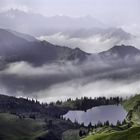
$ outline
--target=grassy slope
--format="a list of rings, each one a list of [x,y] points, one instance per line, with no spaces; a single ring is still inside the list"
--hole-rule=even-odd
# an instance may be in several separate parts
[[[137,138],[140,138],[140,127],[132,127],[134,128],[130,128],[130,129],[118,132],[108,133],[103,132],[99,134],[92,135],[92,134],[87,137],[81,140],[140,140]]]
[[[20,120],[17,116],[8,114],[6,113],[1,113],[0,116],[0,140],[20,140],[18,139],[23,140],[32,140],[36,138],[36,136],[37,136],[43,133],[42,123],[32,119],[26,119]]]
[[[134,108],[140,100],[140,95],[135,95],[137,96],[132,97],[128,100],[124,101],[123,104],[124,108],[128,111],[133,110],[131,121],[136,125],[140,125],[140,111],[135,109]]]
[[[79,130],[67,130],[69,131],[65,131],[63,134],[63,140],[79,140],[80,139],[79,134]]]
[[[140,102],[140,95],[137,95],[133,97],[128,100],[124,101],[123,104],[124,108],[129,111],[130,110],[132,110],[137,103],[139,100]]]
[[[140,101],[140,95],[137,95],[133,97],[128,100],[124,101],[123,104],[124,108],[128,111],[133,110],[132,120],[134,122],[134,126],[131,128],[126,130],[113,132],[109,133],[111,132],[106,132],[105,130],[101,133],[92,134],[81,140],[139,140],[140,138],[140,112],[132,109],[134,108],[134,106],[138,103],[136,102]]]

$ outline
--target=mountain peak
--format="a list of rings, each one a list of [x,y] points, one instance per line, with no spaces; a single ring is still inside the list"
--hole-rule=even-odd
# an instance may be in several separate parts
[[[132,46],[128,45],[117,45],[108,50],[100,53],[101,56],[106,56],[110,57],[113,56],[123,58],[127,56],[131,56],[140,55],[140,50]]]
[[[116,45],[110,49],[109,50],[109,51],[116,52],[121,52],[125,51],[126,53],[130,52],[128,53],[135,53],[140,52],[140,50],[136,48],[134,46],[126,45],[122,45],[124,44],[120,45]]]

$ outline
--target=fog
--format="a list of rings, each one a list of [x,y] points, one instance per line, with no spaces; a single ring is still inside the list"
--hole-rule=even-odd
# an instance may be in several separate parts
[[[124,97],[129,96],[136,93],[140,90],[139,80],[140,76],[139,71],[140,73],[139,64],[139,58],[135,59],[137,63],[127,66],[123,66],[120,64],[120,60],[116,61],[111,61],[105,62],[97,56],[91,56],[88,60],[81,64],[77,64],[72,62],[54,63],[50,64],[45,64],[41,66],[35,67],[31,64],[26,62],[17,62],[8,64],[4,69],[0,71],[0,83],[1,91],[5,94],[25,97],[26,96],[37,99],[44,102],[46,101],[48,102],[58,100],[56,99],[64,100],[68,98],[73,98],[86,96],[90,97],[105,96],[115,96],[119,95]]]
[[[37,39],[44,40],[48,41],[54,44],[57,44],[63,46],[69,46],[71,48],[77,48],[77,47],[86,52],[91,53],[95,53],[103,51],[108,49],[115,45],[124,44],[125,42],[124,40],[117,38],[113,37],[104,39],[104,36],[99,35],[93,36],[91,36],[87,38],[69,38],[68,36],[64,35],[62,35],[61,33],[57,33],[59,34],[55,34],[50,36],[42,36]]]
[[[77,16],[90,15],[96,18],[101,19],[104,21],[110,21],[107,23],[114,24],[125,24],[125,23],[138,21],[140,19],[138,19],[140,11],[139,7],[140,3],[139,0],[114,0],[105,0],[107,1],[99,0],[86,0],[88,1],[82,0],[58,0],[39,0],[41,1],[35,0],[9,0],[1,0],[0,3],[0,9],[13,8],[22,10],[27,11],[32,11],[37,12],[44,15],[62,15]]]
[[[66,34],[60,33],[52,34],[54,35],[42,36],[38,37],[39,40],[45,40],[51,42],[51,43],[63,46],[67,46],[71,48],[77,48],[77,47],[86,52],[90,53],[94,53],[101,52],[110,48],[112,48],[112,46],[124,44],[127,45],[131,45],[136,47],[140,49],[140,33],[139,35],[140,30],[138,26],[135,26],[134,28],[123,26],[122,25],[122,29],[119,29],[119,28],[107,30],[103,33],[102,34],[102,30],[98,30],[99,33],[94,34],[96,33],[88,34],[87,37],[85,33],[84,32],[84,37],[82,36],[74,36],[72,37],[70,33]],[[72,36],[74,34],[73,32]],[[121,30],[123,31],[118,31]]]

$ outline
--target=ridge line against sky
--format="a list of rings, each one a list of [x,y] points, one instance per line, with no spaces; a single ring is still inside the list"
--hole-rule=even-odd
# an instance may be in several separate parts
[[[27,12],[28,11],[33,11],[37,13],[39,13],[43,15],[60,15],[79,16],[90,15],[96,18],[107,20],[111,19],[115,21],[117,21],[118,17],[121,21],[122,20],[125,18],[126,21],[131,19],[132,20],[139,20],[137,19],[139,12],[140,14],[140,7],[139,9],[140,1],[138,0],[92,0],[46,0],[0,0],[0,10],[8,9],[13,8],[22,10]],[[127,19],[126,17],[127,15]]]

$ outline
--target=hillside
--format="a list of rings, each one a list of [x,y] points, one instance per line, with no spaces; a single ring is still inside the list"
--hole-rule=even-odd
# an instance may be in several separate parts
[[[26,98],[20,98],[12,97],[4,95],[0,95],[0,135],[2,140],[9,140],[9,138],[12,140],[19,140],[19,138],[22,140],[26,139],[27,140],[61,140],[62,138],[65,140],[78,140],[80,139],[79,132],[81,129],[84,133],[88,134],[88,128],[85,126],[81,124],[81,125],[76,122],[72,123],[69,119],[64,119],[63,120],[62,115],[66,114],[69,110],[86,110],[95,106],[107,105],[112,104],[119,104],[120,101],[121,103],[121,98],[119,99],[118,97],[110,98],[101,97],[92,99],[90,98],[83,98],[75,100],[69,99],[67,101],[63,102],[59,101],[52,103],[49,104],[45,103],[41,103],[36,100]]]
[[[18,140],[20,137],[20,140],[25,140],[23,139],[29,140],[33,139],[39,135],[41,135],[41,133],[46,132],[43,129],[43,121],[38,122],[38,121],[31,119],[28,118],[24,119],[21,120],[18,116],[6,113],[0,113],[0,139],[3,140],[9,140],[7,139],[14,140]],[[45,123],[44,124],[45,126]]]
[[[78,124],[74,124],[70,121],[65,120],[60,117],[61,113],[65,113],[65,109],[64,112],[63,111],[63,109],[57,107],[52,104],[40,104],[38,101],[21,98],[9,97],[10,96],[0,95],[0,139],[3,140],[26,140],[61,140],[63,132],[64,132],[70,129],[79,129],[79,125]]]
[[[35,38],[29,35],[20,33],[13,31],[2,29],[0,29],[0,43],[1,41],[0,48],[0,57],[1,57],[0,61],[9,62],[25,61],[31,63],[35,65],[40,65],[48,63],[53,63],[61,61],[78,61],[76,60],[82,61],[86,59],[89,54],[84,52],[81,50],[77,48],[75,49],[71,49],[67,47],[54,45],[50,43],[45,41],[41,41],[35,40]]]
[[[123,103],[123,107],[124,105],[125,109],[129,110],[127,111],[133,110],[133,109],[138,103],[139,101],[140,103],[140,95],[138,95],[140,94],[136,95],[127,100],[126,99]]]
[[[123,106],[127,109],[125,110],[129,110],[128,111],[127,119],[133,122],[134,124],[139,126],[140,124],[140,95],[135,95],[137,96],[132,97],[129,99],[125,101],[124,100]]]
[[[92,136],[92,134],[87,137],[82,139],[83,140],[138,140],[138,139],[140,136],[139,131],[140,133],[140,127],[135,127],[128,129],[128,130],[112,132],[105,132],[94,134]]]
[[[129,111],[125,122],[116,126],[112,125],[96,126],[86,127],[77,123],[73,123],[69,120],[62,119],[60,116],[70,110],[80,109],[83,105],[88,108],[94,106],[98,106],[102,105],[102,102],[107,101],[107,105],[109,104],[117,104],[116,99],[118,98],[114,98],[114,103],[112,101],[113,98],[108,99],[104,98],[96,98],[91,100],[91,98],[83,98],[76,100],[72,100],[68,99],[66,102],[62,102],[58,101],[55,103],[45,104],[47,103],[41,104],[37,101],[28,99],[11,97],[3,95],[0,95],[0,135],[2,140],[9,140],[9,138],[12,140],[18,140],[20,137],[20,140],[61,140],[63,136],[63,140],[80,140],[80,130],[85,133],[81,138],[83,140],[122,140],[126,139],[131,140],[136,140],[139,136],[140,126],[139,122],[140,114],[138,109],[140,100],[140,95],[136,95],[136,96],[122,102],[122,103],[127,109]],[[80,102],[81,106],[78,106]],[[92,106],[88,106],[91,104],[92,102]],[[137,120],[136,118],[137,115]]]

